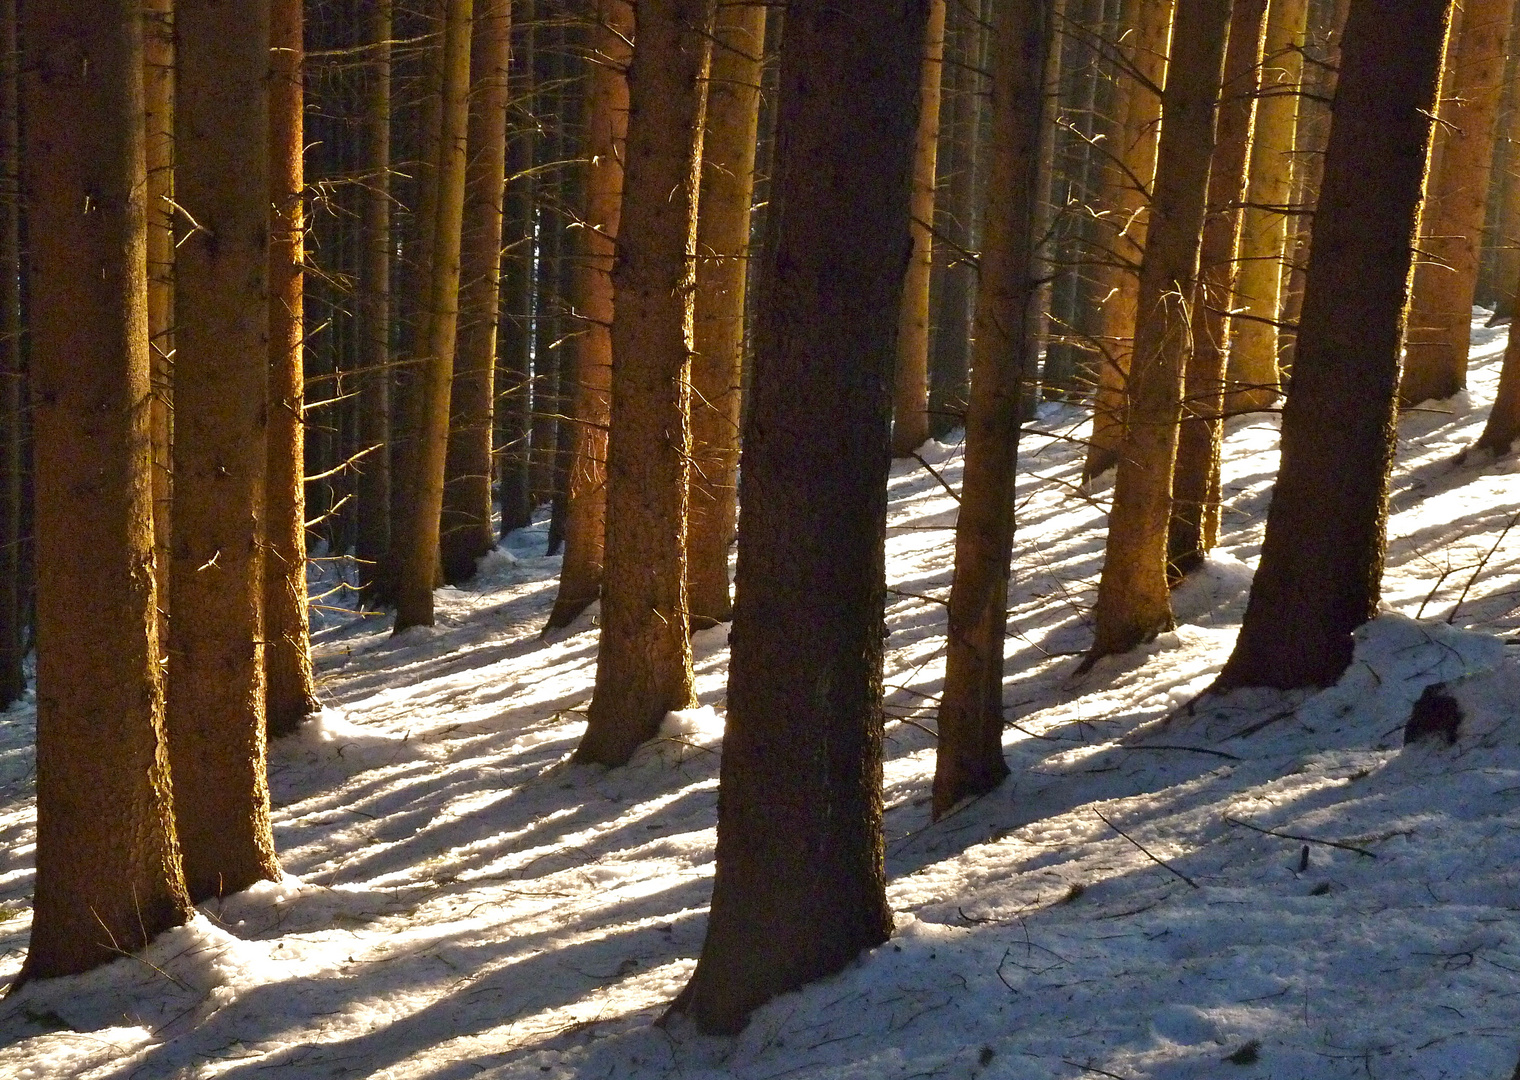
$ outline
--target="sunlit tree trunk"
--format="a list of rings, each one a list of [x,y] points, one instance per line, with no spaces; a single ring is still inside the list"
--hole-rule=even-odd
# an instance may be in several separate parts
[[[732,615],[728,570],[729,548],[736,532],[738,433],[750,223],[758,123],[766,9],[758,4],[731,4],[719,8],[709,84],[699,221],[692,382],[692,461],[687,552],[689,610],[693,626],[727,622]]]
[[[428,253],[426,329],[419,373],[415,468],[409,518],[403,523],[404,539],[395,631],[434,623],[433,588],[438,575],[440,522],[459,302],[460,258],[467,155],[466,144],[473,0],[447,0],[444,17],[441,98],[435,197],[431,200],[435,216]]]
[[[1216,145],[1209,175],[1208,210],[1201,241],[1199,277],[1193,303],[1191,350],[1185,368],[1182,421],[1177,452],[1168,545],[1168,572],[1174,579],[1195,569],[1215,543],[1219,524],[1220,468],[1225,351],[1238,264],[1236,260],[1253,117],[1262,53],[1266,0],[1237,0],[1231,16],[1222,94],[1216,129]]]
[[[269,3],[250,2],[237,5],[180,5],[177,15],[176,199],[196,225],[177,251],[173,550],[167,715],[177,828],[189,894],[196,902],[281,876],[271,833],[266,769],[264,590],[270,331]]]
[[[1331,685],[1352,661],[1354,629],[1376,613],[1385,550],[1389,476],[1394,455],[1397,379],[1414,238],[1449,0],[1410,0],[1393,6],[1376,0],[1351,0],[1324,176],[1316,214],[1293,381],[1282,419],[1282,458],[1262,549],[1239,639],[1215,687],[1266,686],[1287,688]]]
[[[153,503],[155,542],[155,573],[162,632],[167,630],[168,574],[170,562],[171,463],[172,399],[174,225],[173,220],[173,143],[174,53],[173,0],[144,0],[145,117],[146,131],[148,242],[148,309],[153,395],[150,407],[153,438]]]
[[[639,0],[632,64],[625,183],[614,284],[612,411],[608,449],[607,544],[596,679],[586,731],[575,753],[575,759],[617,766],[627,761],[639,744],[654,736],[666,713],[695,703],[685,581],[686,514],[690,447],[689,408],[697,218],[706,95],[715,0]]]
[[[1261,85],[1248,178],[1247,204],[1242,225],[1235,303],[1239,313],[1231,320],[1226,408],[1230,412],[1271,407],[1281,393],[1278,360],[1280,302],[1285,255],[1291,248],[1289,201],[1292,195],[1293,159],[1299,85],[1302,78],[1302,50],[1307,20],[1308,0],[1270,0]]]
[[[1014,520],[1014,499],[1021,403],[1037,366],[1028,323],[1037,316],[1031,303],[1037,290],[1034,231],[1043,107],[1044,63],[1048,54],[1049,0],[1018,0],[999,5],[994,26],[991,145],[970,399],[966,423],[966,461],[956,533],[955,571],[949,605],[945,686],[941,697],[932,811],[937,819],[963,798],[992,791],[1009,773],[1002,754],[1004,637]]]
[[[270,203],[269,294],[269,393],[264,610],[267,724],[270,738],[293,732],[304,717],[318,709],[309,646],[304,482],[303,245],[303,24],[301,0],[272,0],[269,90]]]
[[[467,141],[469,149],[463,231],[458,342],[452,390],[440,542],[444,580],[456,584],[474,575],[476,560],[494,548],[496,540],[492,517],[492,438],[502,237],[511,9],[509,0],[481,0],[476,9],[472,44],[470,110]]]
[[[1166,569],[1171,486],[1181,412],[1182,377],[1191,345],[1192,310],[1215,133],[1215,117],[1232,0],[1178,0],[1172,56],[1163,102],[1156,179],[1141,271],[1134,350],[1129,375],[1124,437],[1120,446],[1105,556],[1095,612],[1095,640],[1087,662],[1130,649],[1172,626]]]
[[[1506,51],[1516,0],[1468,0],[1448,63],[1452,68],[1452,88],[1440,109],[1442,151],[1437,168],[1430,173],[1421,223],[1423,258],[1415,269],[1399,398],[1405,405],[1446,398],[1465,387],[1473,299],[1476,288],[1485,208],[1490,184],[1498,107],[1502,92]]]
[[[607,489],[607,451],[612,373],[613,273],[623,194],[625,144],[629,118],[629,43],[634,37],[633,8],[624,0],[599,0],[586,103],[587,132],[584,192],[587,227],[575,231],[576,257],[571,276],[571,306],[575,317],[574,336],[567,341],[568,354],[561,359],[573,376],[563,395],[569,403],[569,458],[565,482],[564,551],[559,588],[547,628],[566,626],[599,596],[603,575]]]
[[[137,0],[31,3],[24,8],[26,141],[22,161],[31,237],[28,323],[35,394],[35,463],[48,482],[36,486],[36,525],[39,548],[37,621],[47,647],[38,656],[36,771],[37,824],[35,893],[29,950],[19,981],[72,974],[115,959],[191,916],[175,846],[164,744],[162,687],[154,601],[146,238],[142,20]]]
[[[792,0],[783,19],[777,143],[757,322],[753,397],[746,419],[735,621],[720,785],[716,875],[706,938],[693,978],[674,1005],[709,1033],[735,1034],[757,1005],[840,969],[892,932],[883,865],[881,772],[884,549],[892,375],[908,230],[920,62],[927,4],[856,0],[843,20],[833,0]]]
[[[933,251],[933,227],[946,11],[946,0],[929,0],[929,19],[923,44],[918,127],[915,148],[914,182],[911,225],[914,248],[909,259],[899,323],[894,390],[893,454],[900,457],[911,455],[929,436],[928,399],[929,296]]]

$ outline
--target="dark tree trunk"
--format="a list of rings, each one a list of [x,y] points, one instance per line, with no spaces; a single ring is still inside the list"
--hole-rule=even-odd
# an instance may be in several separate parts
[[[1037,317],[1031,302],[1037,291],[1034,230],[1043,108],[1044,62],[1048,52],[1049,0],[1013,0],[998,7],[993,30],[992,124],[993,132],[976,326],[976,350],[966,431],[966,461],[957,529],[955,571],[949,606],[946,679],[940,705],[933,811],[937,818],[962,799],[992,790],[1009,772],[1002,755],[1004,646],[1008,583],[1014,526],[1014,498],[1021,402],[1037,367],[1027,323]]]
[[[0,1],[0,192],[6,193],[0,204],[0,709],[7,707],[24,694],[25,617],[22,583],[23,416],[24,412],[21,290],[19,73],[17,0]],[[155,556],[159,540],[155,529]]]
[[[1314,222],[1295,372],[1282,423],[1282,458],[1260,560],[1238,642],[1215,686],[1328,686],[1341,675],[1353,656],[1352,631],[1375,614],[1385,553],[1388,485],[1395,444],[1395,401],[1413,244],[1449,0],[1412,0],[1392,6],[1375,0],[1351,0],[1322,189]]]
[[[19,980],[69,975],[115,959],[190,917],[172,826],[154,597],[149,418],[149,367],[141,16],[137,0],[29,3],[24,10],[26,130],[22,172],[31,234],[29,303],[37,468],[48,480],[36,489],[37,542],[41,551],[36,618],[47,647],[38,656],[36,794],[36,882],[30,948]]]
[[[735,621],[720,793],[716,878],[706,940],[691,982],[675,1004],[708,1032],[736,1033],[762,1002],[843,968],[861,951],[885,940],[893,926],[885,895],[881,797],[884,537],[896,320],[910,244],[908,220],[922,40],[928,5],[859,0],[844,14],[832,0],[796,0],[787,7],[782,35],[780,113],[757,328],[753,400],[746,420]]]

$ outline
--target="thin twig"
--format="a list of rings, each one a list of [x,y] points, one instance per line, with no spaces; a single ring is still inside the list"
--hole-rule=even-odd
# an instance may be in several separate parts
[[[1201,888],[1197,883],[1187,876],[1153,854],[1113,823],[1100,811],[1094,808],[1094,812],[1102,821],[1130,843],[1149,859],[1177,877],[1196,890]]]
[[[1291,834],[1261,827],[1226,815],[1223,820],[1228,824],[1241,826],[1263,834],[1304,843],[1311,843],[1351,851],[1376,860],[1377,855],[1369,850],[1345,843],[1326,840],[1304,835]]]
[[[961,497],[949,484],[938,471],[933,468],[919,453],[915,452],[910,454],[933,477],[958,504],[961,502]]]
[[[1445,622],[1451,626],[1458,611],[1465,600],[1471,588],[1476,582],[1491,557],[1499,547],[1509,532],[1520,520],[1520,510],[1510,519],[1492,546],[1480,561]]]

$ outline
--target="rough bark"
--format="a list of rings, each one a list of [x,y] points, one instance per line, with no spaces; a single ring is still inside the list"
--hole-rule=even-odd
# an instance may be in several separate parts
[[[1216,104],[1220,91],[1231,0],[1178,0],[1169,73],[1163,100],[1156,178],[1141,269],[1134,352],[1128,379],[1129,391],[1095,617],[1095,640],[1087,662],[1130,649],[1172,626],[1166,566],[1172,478],[1181,416],[1182,377],[1191,345],[1192,310],[1215,133]]]
[[[1473,299],[1476,288],[1485,209],[1490,182],[1507,46],[1516,0],[1468,0],[1449,63],[1452,68],[1452,91],[1438,110],[1443,133],[1438,170],[1431,171],[1421,222],[1423,259],[1416,266],[1412,288],[1399,399],[1406,406],[1449,397],[1465,387]]]
[[[1221,689],[1246,685],[1292,688],[1332,684],[1351,661],[1354,629],[1375,614],[1386,542],[1388,480],[1394,452],[1397,378],[1412,251],[1448,8],[1448,0],[1413,0],[1393,6],[1373,0],[1351,0],[1323,183],[1316,213],[1294,377],[1282,420],[1282,460],[1258,566],[1239,640],[1216,685]]]
[[[845,16],[831,0],[794,0],[786,10],[781,46],[781,94],[756,339],[753,399],[746,420],[736,606],[720,793],[716,876],[706,939],[693,978],[674,1005],[710,1033],[738,1032],[753,1009],[774,996],[841,969],[892,932],[884,879],[881,796],[884,536],[896,319],[911,240],[908,228],[919,73],[927,5],[859,0]]]
[[[27,4],[24,11],[26,128],[22,175],[32,233],[29,298],[36,468],[49,482],[37,485],[38,628],[48,645],[38,656],[36,793],[37,809],[36,874],[30,945],[20,980],[75,974],[134,950],[191,915],[175,846],[163,736],[163,704],[154,601],[146,238],[141,15],[137,0]]]
[[[269,3],[253,2],[232,6],[183,0],[177,7],[176,200],[198,226],[177,250],[173,550],[167,715],[177,826],[189,894],[196,902],[281,876],[270,827],[265,757],[264,569],[270,332]]]
[[[629,72],[630,104],[625,183],[614,285],[612,412],[608,445],[607,540],[596,679],[586,730],[574,758],[618,766],[656,732],[666,713],[695,703],[685,581],[687,491],[690,451],[689,404],[698,203],[714,0],[639,0],[634,54]]]
[[[1196,568],[1215,544],[1219,524],[1220,468],[1225,351],[1238,264],[1236,260],[1262,50],[1266,0],[1237,0],[1231,16],[1222,94],[1216,129],[1216,145],[1209,175],[1208,210],[1201,239],[1198,283],[1193,302],[1192,341],[1184,376],[1183,411],[1174,476],[1168,547],[1168,572],[1174,580]]]
[[[269,248],[269,406],[267,445],[264,623],[267,728],[270,738],[292,733],[305,716],[318,710],[309,645],[304,481],[303,232],[303,16],[301,0],[272,0],[269,81],[269,193],[271,241]]]
[[[1520,433],[1520,338],[1512,321],[1494,401],[1482,434],[1475,444],[1476,449],[1485,450],[1496,456],[1509,454]],[[1520,294],[1520,284],[1516,291]]]
[[[435,193],[431,201],[435,216],[428,243],[426,325],[417,390],[418,407],[412,497],[403,529],[404,543],[394,632],[434,623],[433,590],[438,573],[443,484],[459,306],[460,260],[467,153],[466,144],[473,0],[447,0],[443,29],[441,104]]]
[[[1043,109],[1044,63],[1048,54],[1049,0],[1021,0],[998,6],[993,30],[992,125],[998,137],[992,140],[975,334],[976,348],[966,426],[966,460],[956,534],[955,570],[948,611],[946,674],[938,718],[938,740],[932,811],[937,819],[964,798],[992,791],[1009,773],[1002,754],[1004,640],[1014,517],[1014,500],[1021,402],[1037,368],[1028,323],[1037,317],[1032,302],[1037,291],[1034,231]]]
[[[1230,413],[1272,407],[1281,392],[1278,360],[1280,300],[1285,254],[1289,251],[1294,144],[1299,86],[1302,76],[1302,48],[1307,20],[1308,0],[1270,0],[1261,86],[1250,160],[1247,200],[1239,245],[1240,268],[1237,277],[1235,302],[1239,313],[1231,320],[1226,408]]]
[[[1120,271],[1108,279],[1113,292],[1104,305],[1102,340],[1107,353],[1097,359],[1097,382],[1091,440],[1082,473],[1085,482],[1115,467],[1120,442],[1124,436],[1124,414],[1140,294],[1138,267],[1146,250],[1150,200],[1157,167],[1157,141],[1162,109],[1161,89],[1168,76],[1168,42],[1173,20],[1174,0],[1126,0],[1120,22],[1132,30],[1133,45],[1126,51],[1131,70],[1118,78],[1116,112],[1122,124],[1119,146],[1113,151],[1117,168],[1107,170],[1117,181],[1108,194],[1109,211],[1115,224],[1110,258],[1120,265]]]
[[[15,0],[0,1],[0,190],[5,196],[0,202],[0,710],[19,699],[25,691],[24,661],[27,614],[23,606],[22,576],[23,510],[24,368],[22,344],[20,198],[20,164],[18,14]]]
[[[465,195],[457,351],[452,385],[440,541],[444,581],[455,584],[472,578],[477,560],[496,546],[492,514],[492,449],[503,215],[511,11],[510,0],[483,0],[477,5],[472,39],[471,82],[467,143],[469,148]]]
[[[365,77],[361,170],[366,182],[360,228],[361,254],[357,303],[360,366],[359,417],[361,447],[368,451],[359,464],[356,554],[365,584],[364,597],[370,603],[379,600],[378,573],[391,545],[391,388],[393,376],[390,366],[391,306],[391,73],[392,0],[375,0],[368,10],[365,38],[373,51]]]
[[[174,52],[173,0],[144,0],[144,77],[147,175],[148,253],[148,309],[153,395],[150,405],[153,440],[153,505],[155,540],[155,574],[162,633],[166,628],[170,550],[172,386],[174,222],[171,201],[173,194],[173,130]]]
[[[914,182],[910,227],[914,245],[904,284],[903,301],[899,321],[894,391],[893,456],[906,457],[916,451],[929,437],[928,396],[929,308],[930,280],[933,257],[933,228],[946,12],[946,0],[929,0],[929,18],[921,51],[920,101],[914,160]]]
[[[535,102],[536,33],[534,0],[517,0],[513,10],[513,60],[509,77],[509,99],[519,104],[509,113],[503,234],[502,309],[500,320],[495,402],[496,454],[502,536],[531,524],[530,441],[533,341],[533,258],[535,243],[535,177],[532,170],[536,141],[535,122],[530,105]]]
[[[751,207],[757,138],[766,9],[758,4],[731,4],[720,8],[716,22],[708,102],[698,229],[691,417],[692,449],[688,536],[688,601],[692,626],[709,626],[732,619],[728,562],[736,527],[740,405]]]
[[[567,356],[562,358],[572,372],[569,389],[569,457],[564,489],[564,556],[556,601],[546,629],[566,626],[599,597],[604,570],[607,497],[607,453],[613,361],[611,329],[614,316],[614,267],[624,186],[624,157],[629,118],[629,43],[634,37],[633,8],[624,0],[599,0],[586,104],[587,134],[584,188],[586,226],[575,231],[576,256],[571,273],[571,308],[576,320]]]

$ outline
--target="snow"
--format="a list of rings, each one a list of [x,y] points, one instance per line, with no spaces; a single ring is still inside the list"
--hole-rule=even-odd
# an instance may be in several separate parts
[[[84,976],[33,984],[0,1003],[0,1077],[306,1077],[869,1078],[1445,1078],[1507,1078],[1520,1054],[1514,1002],[1520,991],[1520,568],[1514,459],[1456,461],[1482,430],[1505,337],[1478,323],[1471,392],[1403,417],[1382,615],[1358,633],[1354,662],[1337,685],[1317,694],[1247,690],[1195,702],[1229,654],[1257,559],[1276,461],[1277,416],[1240,416],[1227,424],[1222,544],[1175,597],[1178,629],[1076,678],[1101,564],[1108,481],[1080,488],[1083,413],[1048,404],[1024,445],[1005,688],[1009,782],[932,825],[928,819],[935,699],[942,687],[955,502],[916,461],[896,464],[890,481],[886,792],[887,872],[898,932],[843,973],[767,1004],[737,1039],[701,1038],[684,1021],[652,1025],[689,975],[701,945],[711,884],[728,628],[695,635],[698,707],[668,715],[658,737],[621,770],[571,764],[595,673],[595,611],[542,638],[559,559],[544,557],[544,523],[510,536],[467,587],[437,592],[438,626],[391,637],[382,619],[345,609],[352,569],[331,558],[314,569],[311,588],[332,593],[313,621],[323,712],[271,752],[275,831],[287,877],[214,903],[143,953]],[[31,922],[34,704],[30,698],[0,716],[0,981],[18,972]],[[1457,740],[1401,744],[1412,703],[1442,682],[1465,713]],[[960,483],[962,447],[953,439],[922,452],[949,484]]]

